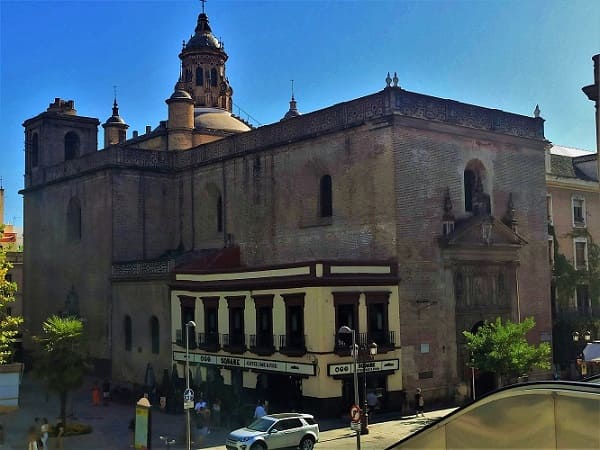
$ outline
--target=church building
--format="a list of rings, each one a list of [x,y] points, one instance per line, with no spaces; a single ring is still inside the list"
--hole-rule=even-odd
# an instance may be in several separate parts
[[[73,100],[55,99],[44,112],[24,122],[26,151],[24,199],[24,313],[30,334],[38,334],[42,322],[51,314],[74,314],[84,319],[97,369],[117,382],[140,382],[148,362],[160,373],[175,364],[182,378],[187,353],[194,373],[205,382],[220,380],[229,390],[252,399],[265,398],[279,410],[295,408],[336,416],[354,402],[353,373],[359,371],[361,403],[367,391],[377,393],[381,407],[398,411],[418,386],[430,401],[468,397],[472,379],[462,330],[475,330],[484,320],[534,318],[537,326],[529,335],[531,342],[551,341],[550,276],[547,253],[544,120],[411,92],[400,86],[396,75],[382,79],[382,91],[300,115],[294,97],[280,122],[255,128],[232,114],[233,89],[226,71],[227,53],[213,34],[206,13],[200,13],[193,37],[181,48],[179,77],[167,102],[168,118],[144,133],[127,136],[126,111],[119,111],[116,98],[107,121],[78,115]],[[487,374],[476,374],[481,390],[494,379]],[[360,349],[356,365],[351,351],[353,339]],[[98,150],[99,124],[104,130],[104,145]]]

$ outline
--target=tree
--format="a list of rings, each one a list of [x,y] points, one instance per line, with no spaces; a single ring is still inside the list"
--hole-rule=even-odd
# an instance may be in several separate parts
[[[484,371],[494,372],[497,376],[498,386],[503,386],[503,380],[510,381],[528,372],[534,367],[545,369],[550,369],[550,357],[551,349],[549,343],[542,343],[538,346],[529,344],[525,337],[526,333],[535,326],[534,318],[526,318],[522,323],[515,323],[508,321],[503,324],[499,316],[492,324],[487,322],[474,333],[462,331],[467,340],[467,346],[472,355],[472,361],[475,368]]]
[[[48,318],[42,325],[42,334],[33,338],[40,346],[40,351],[35,361],[34,366],[35,373],[46,382],[48,389],[59,394],[60,402],[60,416],[66,427],[66,406],[69,391],[79,387],[83,382],[87,367],[86,359],[83,352],[84,336],[83,322],[74,316],[62,317],[54,315]]]
[[[6,253],[0,247],[0,365],[12,362],[12,358],[14,353],[14,344],[19,331],[19,327],[23,322],[23,318],[19,316],[14,316],[10,314],[9,305],[16,300],[14,296],[17,289],[16,283],[7,280],[6,274],[13,267],[6,259]]]

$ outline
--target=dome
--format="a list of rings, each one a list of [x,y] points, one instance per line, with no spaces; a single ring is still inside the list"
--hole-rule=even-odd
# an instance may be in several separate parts
[[[186,46],[186,49],[200,49],[211,48],[221,50],[221,45],[217,39],[214,36],[208,22],[207,14],[201,13],[198,18],[198,23],[195,30],[195,35],[191,37]]]
[[[194,120],[195,128],[207,129],[234,132],[244,132],[252,129],[244,122],[234,117],[227,111],[217,108],[194,108]]]
[[[170,100],[180,100],[184,99],[187,100],[191,100],[192,98],[190,94],[184,90],[180,89],[176,89],[173,93],[170,98]]]

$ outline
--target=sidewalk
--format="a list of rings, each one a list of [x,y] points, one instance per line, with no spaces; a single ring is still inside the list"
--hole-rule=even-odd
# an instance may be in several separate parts
[[[125,405],[112,402],[107,406],[91,406],[91,387],[94,380],[90,378],[73,396],[73,402],[68,402],[67,414],[74,414],[68,420],[93,426],[92,434],[64,438],[64,450],[130,450],[130,434],[128,425],[135,412],[135,405]],[[35,417],[42,418],[46,417],[51,424],[55,423],[59,414],[60,404],[57,395],[46,392],[40,382],[27,372],[22,381],[20,406],[18,410],[0,415],[0,422],[4,429],[4,444],[0,443],[0,449],[23,450],[26,446],[27,429],[34,424]],[[382,449],[425,426],[429,421],[450,413],[453,409],[426,413],[427,419],[417,419],[413,416],[400,417],[396,414],[380,415],[369,427],[371,434],[362,436],[364,450],[373,449]],[[167,446],[158,438],[163,434],[177,441],[170,448],[174,450],[182,450],[186,447],[184,414],[168,414],[153,408],[152,413],[152,449],[163,449]],[[329,448],[343,448],[353,446],[356,435],[349,428],[349,424],[340,419],[319,420],[321,432],[321,442]],[[226,429],[215,429],[198,445],[192,445],[192,449],[223,449],[226,437],[230,430]],[[49,449],[55,449],[56,438],[49,438]]]

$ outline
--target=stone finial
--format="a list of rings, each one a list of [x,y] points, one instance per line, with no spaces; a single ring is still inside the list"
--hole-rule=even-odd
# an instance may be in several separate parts
[[[393,82],[393,86],[395,87],[399,87],[398,86],[399,79],[396,72],[394,72]]]
[[[391,85],[392,80],[390,76],[390,73],[388,72],[385,80],[386,84],[386,87],[390,87]]]
[[[540,118],[540,115],[541,111],[538,104],[537,103],[533,113],[535,118]]]

